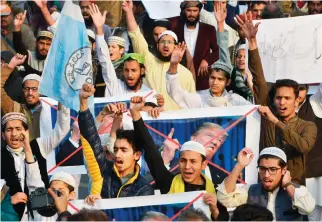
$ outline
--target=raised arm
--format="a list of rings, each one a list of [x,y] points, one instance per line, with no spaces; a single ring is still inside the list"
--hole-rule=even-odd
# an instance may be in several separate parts
[[[216,34],[217,40],[217,44],[219,48],[219,60],[225,63],[230,66],[232,66],[231,63],[230,56],[228,48],[228,30],[227,32],[224,28],[224,24],[227,13],[226,9],[221,6],[223,5],[219,2],[215,2],[215,6],[214,8],[215,12],[215,16],[217,23],[217,28],[218,26],[217,32],[217,36]]]
[[[45,187],[45,185],[43,181],[42,180],[40,171],[38,163],[35,159],[33,155],[32,150],[30,145],[29,134],[28,129],[27,131],[23,131],[22,134],[23,139],[22,146],[24,149],[25,154],[26,172],[26,181],[29,191],[29,193],[35,190],[39,187]]]
[[[186,91],[182,88],[178,82],[178,66],[183,56],[186,49],[186,45],[183,41],[182,45],[180,42],[176,47],[173,52],[171,56],[170,65],[166,78],[167,78],[166,85],[167,91],[170,96],[180,107],[184,109],[195,108],[201,108],[202,106],[202,101],[200,95],[195,93],[190,93]]]
[[[96,160],[100,167],[101,174],[104,175],[104,171],[106,170],[108,166],[108,162],[106,158],[104,150],[100,140],[93,116],[92,115],[88,107],[88,101],[87,103],[88,98],[94,95],[95,89],[93,85],[85,84],[84,84],[81,90],[79,95],[80,101],[80,109],[78,118],[80,131],[82,136],[87,140],[94,153]]]
[[[56,22],[50,13],[47,6],[47,0],[33,0],[37,6],[38,6],[42,13],[48,25],[49,26],[53,26],[55,23]]]
[[[249,186],[245,185],[244,187],[236,187],[237,180],[239,176],[245,167],[249,165],[252,160],[254,156],[254,155],[251,149],[247,148],[244,148],[239,152],[238,157],[238,161],[232,171],[224,181],[223,183],[218,186],[217,190],[217,196],[219,201],[226,207],[235,207],[246,203],[247,202],[248,194],[248,190]]]
[[[106,84],[106,92],[110,93],[109,94],[104,96],[119,96],[121,91],[122,91],[122,85],[121,81],[117,78],[115,70],[111,60],[110,55],[108,48],[108,46],[104,38],[103,25],[104,27],[106,15],[106,11],[104,11],[103,15],[101,14],[97,5],[93,4],[89,6],[89,8],[90,14],[92,18],[97,31],[96,40],[96,50],[97,54],[100,64],[102,67],[102,73],[104,80]]]
[[[237,24],[244,33],[249,43],[249,53],[248,51],[249,59],[249,69],[253,77],[253,88],[255,103],[259,105],[267,105],[268,101],[268,90],[266,82],[264,75],[261,61],[258,50],[256,36],[260,22],[254,25],[252,21],[252,16],[251,12],[245,15],[246,23],[238,16],[236,16],[235,20]]]
[[[51,134],[47,137],[40,137],[36,139],[40,149],[42,155],[45,159],[48,155],[48,154],[52,152],[65,137],[68,133],[70,129],[70,110],[60,104],[58,106],[57,116],[57,120],[54,129],[53,129]]]
[[[145,125],[141,117],[140,111],[144,104],[144,99],[141,97],[131,97],[131,104],[130,111],[132,116],[135,134],[137,139],[142,145],[145,152],[145,159],[152,175],[155,180],[157,186],[160,190],[163,195],[169,192],[171,184],[173,179],[173,175],[168,171],[163,162],[163,160],[159,151]]]
[[[22,38],[21,28],[24,23],[26,16],[26,11],[25,9],[24,13],[19,13],[15,16],[14,21],[14,25],[13,40],[13,44],[16,51],[16,52],[27,56],[28,57],[28,52],[23,43]],[[27,64],[28,59],[23,63]]]
[[[20,104],[12,100],[7,94],[4,89],[4,86],[6,82],[10,75],[16,67],[16,66],[20,65],[24,63],[27,57],[28,56],[25,56],[20,54],[16,54],[11,60],[8,65],[3,65],[1,68],[1,108],[3,113],[5,114],[9,112],[12,112],[17,111],[16,108],[21,105]]]
[[[139,53],[144,55],[146,64],[149,56],[155,57],[150,53],[148,46],[148,44],[145,39],[143,35],[140,31],[140,29],[136,21],[132,9],[133,11],[133,4],[132,0],[124,0],[122,4],[123,11],[125,12],[128,29],[130,38],[131,38],[133,49],[135,53]]]

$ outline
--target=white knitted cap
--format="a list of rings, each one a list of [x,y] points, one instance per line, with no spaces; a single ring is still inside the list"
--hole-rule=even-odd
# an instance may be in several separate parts
[[[168,35],[172,36],[175,40],[177,43],[178,41],[177,35],[173,32],[174,31],[167,30],[163,32],[159,35],[158,40],[162,38],[161,37],[165,36],[163,35]]]
[[[70,174],[62,171],[61,171],[57,173],[56,173],[51,177],[50,182],[50,183],[55,180],[57,180],[62,181],[75,188],[76,184],[75,178]]]
[[[281,159],[286,163],[287,161],[287,157],[285,153],[282,149],[275,147],[269,147],[264,149],[260,152],[259,156],[261,157],[263,155],[270,155],[275,156]]]
[[[189,142],[185,142],[182,146],[180,150],[180,152],[187,151],[192,151],[197,152],[204,156],[206,156],[206,150],[204,146],[198,142],[194,141],[187,141]]]
[[[25,76],[23,80],[23,83],[28,80],[35,80],[39,82],[40,82],[41,78],[42,77],[36,74],[30,74],[26,76]]]

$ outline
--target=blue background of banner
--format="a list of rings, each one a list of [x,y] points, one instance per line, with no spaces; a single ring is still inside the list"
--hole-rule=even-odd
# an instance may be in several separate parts
[[[221,125],[224,129],[230,125],[241,116],[232,116],[230,117],[217,117],[195,118],[185,119],[163,120],[146,120],[145,123],[166,135],[170,132],[171,128],[175,128],[173,138],[179,139],[178,140],[181,145],[186,141],[190,140],[190,137],[202,123],[207,122],[212,122]],[[236,164],[237,156],[238,152],[245,147],[246,127],[246,119],[245,119],[239,123],[228,132],[229,135],[224,143],[214,156],[212,162],[220,166],[230,172]],[[156,144],[161,147],[165,139],[150,130],[149,130]],[[95,103],[95,116],[99,113],[107,103]],[[141,173],[144,175],[149,171],[144,161],[142,161]],[[52,122],[54,127],[56,120],[57,110],[52,109]],[[77,112],[71,109],[71,116],[77,117]],[[58,146],[55,150],[56,154],[58,152],[60,147]],[[129,101],[122,101],[126,103],[129,108]],[[68,134],[65,139],[69,138],[70,134]],[[178,151],[175,157],[178,158]]]

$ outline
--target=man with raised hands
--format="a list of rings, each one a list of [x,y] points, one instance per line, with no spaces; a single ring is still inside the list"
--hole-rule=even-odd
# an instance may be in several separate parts
[[[153,177],[156,183],[156,187],[160,190],[162,194],[187,192],[191,191],[204,190],[208,192],[204,196],[205,203],[209,205],[209,209],[211,213],[212,219],[224,220],[228,220],[228,214],[225,208],[219,204],[217,204],[216,194],[214,185],[210,179],[202,173],[207,164],[206,159],[206,150],[204,146],[198,142],[194,141],[189,141],[183,144],[180,151],[180,155],[179,168],[180,174],[174,175],[168,171],[158,150],[158,148],[155,144],[145,125],[140,113],[141,108],[144,106],[144,101],[141,97],[131,99],[130,111],[133,119],[135,137],[140,141],[145,152],[144,156]]]
[[[101,193],[101,198],[112,198],[136,196],[153,195],[154,191],[152,187],[140,174],[140,168],[137,162],[140,158],[142,154],[140,141],[135,138],[134,130],[118,130],[116,133],[116,140],[114,144],[114,161],[107,160],[105,153],[98,134],[94,119],[88,107],[88,98],[94,94],[95,90],[94,86],[88,84],[84,84],[79,94],[80,104],[80,109],[78,118],[81,135],[87,140],[94,153],[96,160],[99,165],[101,174],[103,178],[103,185]],[[117,107],[117,114],[121,115],[126,109],[125,103],[119,103]]]
[[[122,3],[123,10],[125,11],[129,34],[133,45],[134,52],[142,54],[144,58],[145,71],[146,75],[144,82],[148,87],[155,90],[163,95],[165,100],[165,110],[177,110],[181,108],[171,99],[166,90],[166,82],[165,75],[170,65],[170,58],[173,51],[175,47],[178,43],[178,39],[175,33],[169,30],[165,31],[158,37],[158,41],[157,45],[158,51],[157,56],[155,56],[149,51],[149,47],[136,22],[132,11],[133,5],[132,0],[127,0]],[[189,70],[181,65],[178,65],[179,72],[178,77],[178,81],[181,87],[182,87],[189,92],[195,92],[195,83],[192,75]]]
[[[173,52],[171,57],[169,70],[167,72],[167,90],[172,99],[182,108],[197,108],[208,107],[231,106],[250,105],[251,103],[239,95],[231,91],[227,93],[226,87],[230,85],[232,68],[228,50],[228,32],[224,30],[224,22],[226,17],[226,13],[225,9],[221,7],[221,4],[216,4],[216,8],[215,15],[218,23],[217,38],[219,49],[219,60],[210,66],[211,71],[209,77],[209,89],[197,92],[199,94],[186,92],[178,83],[177,81],[179,71],[177,67],[181,60],[186,47],[184,44],[179,45]],[[250,69],[254,76],[254,92],[255,102],[259,103],[266,99],[266,95],[260,92],[258,88],[266,87],[266,83],[263,76],[263,72],[257,48],[256,36],[258,25],[253,25],[243,26],[243,29],[250,43],[249,59]]]
[[[230,175],[226,178],[224,182],[218,186],[217,191],[218,199],[225,207],[236,207],[246,203],[251,204],[257,204],[270,210],[273,214],[274,220],[278,221],[282,220],[286,221],[303,220],[303,215],[307,215],[313,212],[315,205],[315,201],[306,187],[292,183],[290,173],[287,168],[287,157],[284,151],[276,147],[269,147],[261,150],[257,163],[258,172],[260,179],[260,183],[250,185],[236,186],[237,180],[244,168],[248,166],[253,159],[254,155],[251,149],[245,148],[238,153],[238,161]]]
[[[5,180],[10,189],[10,196],[18,196],[17,200],[14,204],[14,208],[21,220],[24,215],[26,199],[29,194],[28,191],[28,169],[25,164],[31,164],[32,160],[28,160],[28,155],[26,148],[30,149],[38,162],[42,182],[44,183],[46,188],[49,188],[49,183],[47,171],[47,163],[46,158],[68,133],[69,129],[70,110],[58,104],[57,121],[54,129],[49,132],[50,136],[44,137],[44,136],[31,140],[29,134],[27,137],[28,131],[27,118],[24,114],[17,112],[10,112],[2,117],[2,136],[5,141],[6,146],[0,150],[2,158],[1,163],[1,178]]]

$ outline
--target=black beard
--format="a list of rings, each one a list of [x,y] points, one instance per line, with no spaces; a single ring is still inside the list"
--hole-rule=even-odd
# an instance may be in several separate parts
[[[37,60],[45,60],[47,56],[48,55],[41,55],[37,47],[36,52],[36,56]]]
[[[187,25],[188,26],[197,26],[195,25],[199,22],[200,18],[200,15],[198,15],[198,17],[193,21],[188,20],[188,19],[185,15],[184,17],[184,21]]]
[[[89,17],[89,19],[84,19],[85,25],[86,27],[90,27],[94,24],[93,23],[92,17]]]
[[[156,57],[160,60],[164,62],[170,62],[171,56],[172,55],[168,56],[163,56],[158,49],[157,51],[156,49]]]
[[[124,81],[125,83],[129,89],[133,91],[136,90],[139,85],[142,84],[142,75],[141,75],[137,82],[132,86],[129,86],[126,81],[125,79]]]
[[[26,107],[30,110],[32,110],[39,105],[40,102],[39,101],[33,104],[29,104],[25,103]]]

